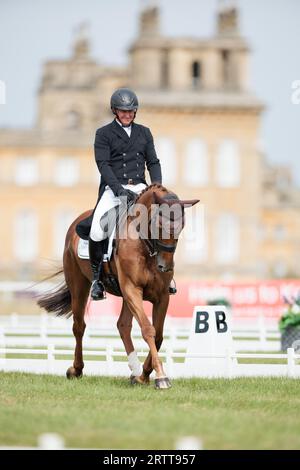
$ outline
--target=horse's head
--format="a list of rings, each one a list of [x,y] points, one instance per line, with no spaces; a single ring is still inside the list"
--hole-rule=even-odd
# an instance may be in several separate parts
[[[198,199],[190,200],[181,200],[173,193],[169,193],[162,195],[158,195],[155,191],[152,193],[154,205],[152,205],[150,220],[150,227],[151,239],[155,248],[157,264],[158,269],[162,272],[172,271],[174,267],[173,257],[175,252],[179,236],[184,226],[185,221],[184,212],[185,208],[191,207],[200,201]]]

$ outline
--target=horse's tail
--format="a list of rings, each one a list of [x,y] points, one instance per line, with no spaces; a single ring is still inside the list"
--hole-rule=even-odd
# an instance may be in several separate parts
[[[49,313],[53,313],[57,316],[65,316],[68,318],[72,315],[71,306],[71,294],[69,288],[64,280],[56,289],[48,292],[38,298],[37,303],[40,307],[45,309]],[[57,272],[46,279],[50,279],[57,276],[63,272],[63,268]]]

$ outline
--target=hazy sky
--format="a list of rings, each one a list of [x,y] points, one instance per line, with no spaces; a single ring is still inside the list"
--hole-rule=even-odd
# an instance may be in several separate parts
[[[0,127],[29,127],[34,124],[36,112],[36,93],[40,81],[43,62],[49,59],[64,59],[70,55],[74,29],[80,22],[89,21],[93,57],[105,64],[127,64],[127,48],[136,36],[138,28],[137,18],[140,7],[148,1],[144,0],[0,0],[0,79],[6,82],[6,105],[0,104]],[[262,120],[260,139],[270,161],[280,164],[291,164],[300,184],[300,119],[300,104],[291,104],[292,82],[300,79],[300,0],[237,0],[240,10],[240,30],[249,41],[252,51],[250,66],[250,83],[252,90],[268,105]],[[218,0],[156,0],[161,6],[161,21],[163,34],[171,36],[190,36],[207,37],[215,31],[215,16]]]

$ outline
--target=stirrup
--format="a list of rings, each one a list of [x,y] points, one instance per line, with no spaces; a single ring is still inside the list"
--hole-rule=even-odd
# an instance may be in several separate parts
[[[175,295],[177,292],[176,284],[174,279],[172,279],[171,284],[169,286],[169,294],[171,295]],[[174,286],[171,285],[173,280],[174,284]]]
[[[94,280],[92,284],[91,291],[91,297],[93,301],[95,301],[102,300],[106,298],[106,292],[103,283],[99,280]]]

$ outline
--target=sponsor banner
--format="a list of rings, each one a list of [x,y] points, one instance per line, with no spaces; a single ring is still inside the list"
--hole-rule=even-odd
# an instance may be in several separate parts
[[[261,316],[274,319],[279,318],[282,314],[285,306],[284,297],[290,299],[295,296],[300,292],[300,280],[275,280],[273,281],[239,282],[219,282],[185,281],[177,282],[177,294],[170,297],[170,301],[168,311],[168,316],[181,317],[192,317],[195,305],[204,305],[208,302],[218,299],[226,299],[232,305],[232,316],[234,317],[249,319]],[[122,301],[121,299],[109,295],[105,301],[97,302],[91,302],[88,307],[88,312],[95,314],[118,315],[121,309]],[[144,302],[145,310],[148,315],[150,315],[152,306],[149,302]]]

